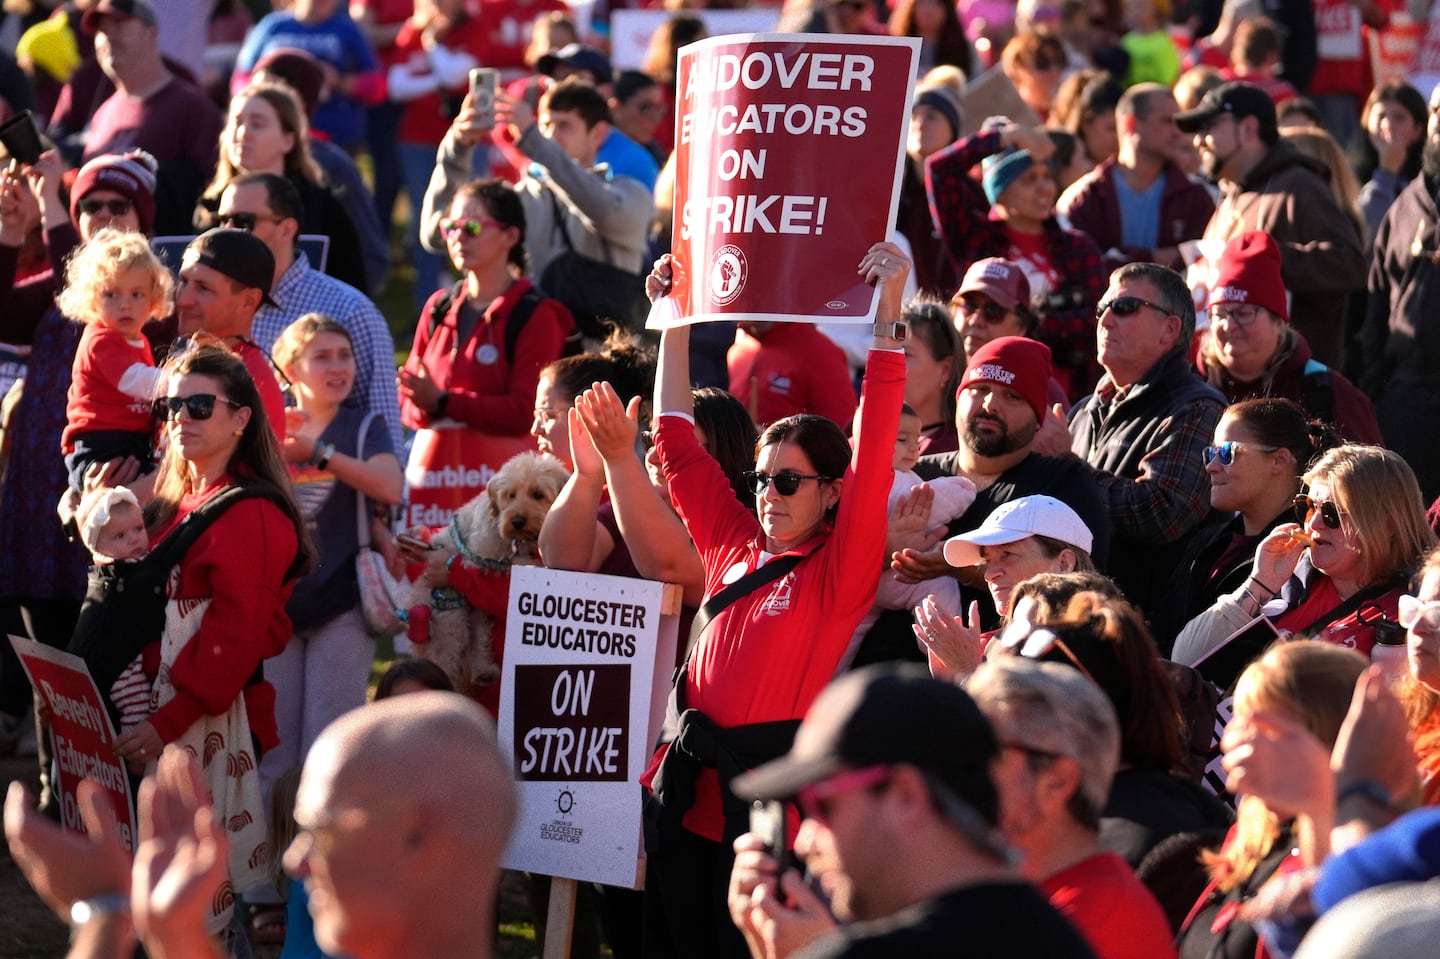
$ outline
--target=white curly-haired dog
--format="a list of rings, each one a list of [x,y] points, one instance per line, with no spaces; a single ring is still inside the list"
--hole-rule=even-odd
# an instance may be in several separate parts
[[[488,482],[485,491],[457,510],[448,526],[431,538],[431,544],[455,551],[466,564],[507,575],[510,565],[537,565],[536,544],[544,519],[569,477],[569,470],[552,455],[529,452],[513,456]],[[440,665],[461,693],[495,683],[500,678],[492,643],[493,614],[470,606],[455,589],[433,586],[424,574],[415,581],[409,600],[409,634],[415,653]]]

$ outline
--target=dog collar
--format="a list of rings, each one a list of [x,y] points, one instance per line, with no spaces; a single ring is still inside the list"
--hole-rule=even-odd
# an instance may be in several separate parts
[[[431,606],[436,610],[450,610],[462,608],[466,605],[466,601],[458,591],[449,587],[436,587],[431,589]]]
[[[480,557],[465,544],[459,523],[457,511],[450,521],[449,531],[459,553],[467,565],[491,572],[505,572],[511,567],[513,558],[519,553],[519,544],[515,539],[510,539],[511,549],[510,555],[502,558]]]

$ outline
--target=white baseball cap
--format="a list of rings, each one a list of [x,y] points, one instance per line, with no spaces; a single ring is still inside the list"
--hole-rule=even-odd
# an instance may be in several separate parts
[[[1045,536],[1089,553],[1093,543],[1093,534],[1086,524],[1068,505],[1053,497],[1045,495],[1032,495],[1006,502],[995,509],[977,529],[951,538],[944,544],[943,555],[947,562],[956,567],[972,566],[981,562],[980,547],[1013,543],[1035,535]]]

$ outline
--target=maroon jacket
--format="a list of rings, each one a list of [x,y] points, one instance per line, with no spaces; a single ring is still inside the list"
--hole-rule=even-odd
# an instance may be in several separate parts
[[[1220,369],[1218,379],[1212,378],[1203,357],[1196,362],[1200,375],[1222,392],[1229,403],[1260,397],[1273,397],[1293,400],[1304,408],[1309,416],[1329,421],[1347,442],[1385,446],[1370,399],[1338,371],[1329,368],[1313,358],[1311,348],[1297,329],[1295,349],[1274,374],[1267,386],[1264,380],[1242,384]],[[1328,398],[1324,386],[1327,379],[1329,386]]]
[[[1067,189],[1057,202],[1057,211],[1073,228],[1089,235],[1103,252],[1106,264],[1115,267],[1130,262],[1155,261],[1153,249],[1124,245],[1120,203],[1115,186],[1116,162],[1112,157],[1078,180]],[[1190,179],[1173,164],[1167,164],[1163,174],[1164,186],[1160,204],[1160,221],[1157,235],[1159,247],[1173,247],[1182,242],[1201,238],[1215,208],[1214,200],[1204,186]],[[1180,268],[1181,264],[1178,258],[1163,265]]]

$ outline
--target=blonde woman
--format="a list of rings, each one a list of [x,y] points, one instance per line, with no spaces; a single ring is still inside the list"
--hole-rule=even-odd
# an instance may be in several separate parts
[[[1257,929],[1238,916],[1238,906],[1249,899],[1274,876],[1311,865],[1300,850],[1328,850],[1329,822],[1317,822],[1308,812],[1246,793],[1246,775],[1233,775],[1229,784],[1239,792],[1237,820],[1220,850],[1203,856],[1211,881],[1183,925],[1177,940],[1181,959],[1268,959],[1270,953]],[[1356,684],[1368,664],[1364,656],[1323,642],[1278,643],[1247,668],[1236,685],[1233,716],[1225,740],[1232,748],[1226,758],[1227,768],[1243,761],[1240,747],[1251,727],[1265,728],[1274,723],[1298,723],[1327,753],[1333,748],[1351,704]]]

